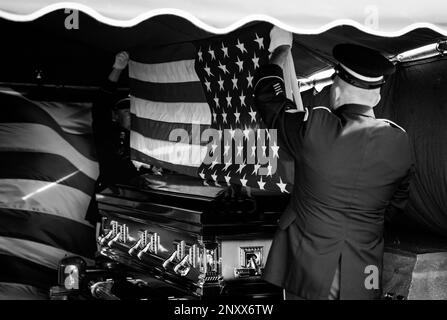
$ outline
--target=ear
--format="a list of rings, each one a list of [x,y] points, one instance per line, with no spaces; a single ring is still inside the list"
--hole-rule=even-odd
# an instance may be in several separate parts
[[[380,102],[381,98],[381,95],[379,91],[374,97],[374,100],[372,105],[374,106],[372,107],[378,106],[376,105]]]
[[[341,89],[339,85],[336,85],[334,88],[334,100],[335,100],[334,102],[336,106],[339,106],[340,105],[341,95]]]

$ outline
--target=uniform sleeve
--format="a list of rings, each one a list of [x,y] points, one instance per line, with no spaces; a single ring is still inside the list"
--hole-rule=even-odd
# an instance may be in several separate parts
[[[410,189],[410,182],[414,175],[415,170],[414,169],[414,165],[411,166],[407,173],[401,180],[387,208],[385,215],[385,221],[391,221],[395,217],[402,213],[403,213],[408,201]]]
[[[273,64],[269,64],[261,67],[255,75],[255,104],[264,122],[269,129],[278,129],[278,135],[283,142],[288,152],[296,158],[299,151],[299,146],[304,129],[307,112],[297,111],[294,102],[286,98],[282,69],[278,66]]]

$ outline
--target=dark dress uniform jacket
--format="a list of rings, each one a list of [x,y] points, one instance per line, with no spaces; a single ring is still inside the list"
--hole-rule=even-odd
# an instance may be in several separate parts
[[[279,220],[279,227],[270,250],[264,274],[264,279],[304,299],[327,299],[336,269],[340,262],[340,299],[370,299],[380,297],[381,291],[368,276],[376,268],[380,283],[383,254],[383,234],[384,218],[388,210],[402,209],[408,196],[409,179],[412,165],[409,141],[405,131],[390,121],[376,119],[371,107],[360,105],[343,105],[334,112],[324,107],[306,108],[306,112],[297,112],[294,103],[285,97],[281,68],[275,65],[268,65],[261,68],[256,75],[255,98],[257,108],[268,128],[277,128],[281,145],[295,158],[294,188],[289,205]]]

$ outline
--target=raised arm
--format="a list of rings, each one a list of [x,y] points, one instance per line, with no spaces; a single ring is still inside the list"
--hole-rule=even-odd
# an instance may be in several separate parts
[[[278,136],[283,141],[286,148],[290,154],[294,156],[298,154],[300,138],[303,134],[308,112],[307,109],[303,112],[297,110],[295,103],[286,97],[285,90],[282,67],[290,49],[290,45],[280,45],[273,51],[270,63],[261,67],[257,72],[255,76],[255,102],[257,109],[266,125],[269,129],[274,129],[278,130]]]

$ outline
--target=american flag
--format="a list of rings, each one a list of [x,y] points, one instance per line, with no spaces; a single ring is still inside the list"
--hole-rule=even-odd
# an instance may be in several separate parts
[[[269,34],[272,26],[266,23],[259,23],[250,27],[238,30],[229,34],[196,42],[187,42],[160,47],[140,47],[131,52],[129,71],[131,94],[131,158],[137,166],[149,164],[169,169],[181,173],[206,179],[205,183],[226,184],[230,183],[279,192],[290,192],[293,180],[293,159],[281,150],[281,143],[274,141],[274,132],[261,131],[264,127],[253,103],[254,75],[257,69],[268,61]],[[211,128],[215,129],[218,137],[211,142],[203,135]],[[220,163],[216,163],[218,154],[222,157]],[[214,154],[214,158],[209,156],[210,152]]]
[[[56,278],[59,261],[67,255],[77,255],[92,259],[95,251],[95,230],[91,222],[86,220],[95,189],[95,183],[99,173],[99,168],[95,156],[93,141],[91,134],[91,102],[70,101],[64,94],[54,100],[53,96],[18,92],[8,88],[0,88],[0,106],[2,110],[0,121],[0,262],[2,273],[0,280],[0,300],[9,294],[12,288],[21,288],[30,293],[36,288],[48,290]],[[58,99],[65,97],[66,101]]]
[[[206,98],[211,110],[212,119],[211,128],[216,130],[218,138],[208,145],[208,151],[207,160],[198,168],[200,177],[216,184],[234,184],[285,193],[289,193],[292,187],[290,183],[293,178],[293,164],[290,156],[282,151],[280,142],[276,138],[276,133],[265,128],[254,104],[254,75],[258,68],[268,62],[270,54],[268,50],[270,41],[269,36],[271,25],[265,24],[258,25],[235,31],[227,35],[210,39],[196,43],[197,53],[195,61],[195,67],[197,75],[202,83]]]

